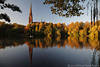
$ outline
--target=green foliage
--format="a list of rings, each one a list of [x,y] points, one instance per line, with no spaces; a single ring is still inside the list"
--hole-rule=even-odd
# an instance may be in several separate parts
[[[83,11],[85,7],[83,5],[85,0],[44,0],[44,4],[50,5],[50,6],[52,13],[52,14],[56,14],[56,15],[68,17],[75,16],[79,16],[83,14],[82,9]]]
[[[16,11],[22,13],[22,12],[18,6],[13,4],[7,3],[6,0],[0,0],[0,8],[2,9],[7,8],[13,10],[11,11]],[[5,21],[10,22],[11,21],[9,16],[5,13],[1,13],[0,15],[0,19],[4,19]]]

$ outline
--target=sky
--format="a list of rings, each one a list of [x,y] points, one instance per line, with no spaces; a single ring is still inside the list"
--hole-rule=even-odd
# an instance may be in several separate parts
[[[69,24],[70,22],[74,22],[78,21],[81,22],[79,21],[87,22],[85,21],[90,21],[90,14],[87,15],[87,10],[84,10],[85,14],[81,16],[77,17],[78,16],[69,18],[61,17],[57,15],[52,14],[51,9],[50,11],[50,6],[49,5],[45,5],[43,4],[43,0],[31,0],[33,1],[29,0],[8,0],[5,2],[9,3],[14,4],[18,6],[19,6],[22,11],[22,13],[16,12],[10,11],[12,10],[5,8],[7,9],[1,10],[0,9],[0,13],[3,12],[1,13],[6,13],[10,16],[11,20],[11,23],[16,23],[26,25],[28,24],[29,16],[29,10],[31,2],[32,2],[32,8],[33,18],[33,22],[45,21],[48,22],[59,23],[57,22]],[[99,1],[100,3],[100,0]]]

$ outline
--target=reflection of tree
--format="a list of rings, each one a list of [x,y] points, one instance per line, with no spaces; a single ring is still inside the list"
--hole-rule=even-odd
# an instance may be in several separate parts
[[[29,38],[25,39],[27,38],[13,39],[0,39],[0,49],[13,46],[14,47],[16,47],[20,45],[26,44],[27,45],[29,49],[29,52],[30,62],[32,66],[32,57],[33,49],[36,48],[50,48],[54,47],[61,48],[61,47],[65,48],[66,45],[69,47],[76,49],[83,49],[84,48],[93,50],[92,60],[91,61],[91,65],[97,65],[96,61],[98,61],[98,66],[100,63],[100,55],[98,55],[98,59],[96,59],[97,51],[100,52],[100,41],[98,40],[94,40],[88,39],[87,41],[87,38],[81,38],[83,37],[78,38],[72,37],[68,37],[68,39],[59,39],[59,36],[58,39],[50,39],[46,38],[42,39],[27,39]]]
[[[21,39],[13,39],[9,38],[5,39],[3,38],[1,39],[0,40],[0,49],[3,48],[4,50],[4,48],[13,46],[14,47],[21,45],[23,45],[25,41],[26,40],[19,38]]]
[[[29,47],[29,50],[30,62],[32,66],[32,56],[33,48],[50,48],[54,47],[61,48],[61,47],[65,48],[66,45],[69,47],[77,49],[83,49],[81,48],[92,49],[93,50],[93,54],[92,58],[91,65],[93,65],[97,64],[96,61],[98,60],[98,65],[100,61],[100,56],[99,54],[98,57],[99,59],[96,59],[97,50],[98,52],[100,49],[100,41],[96,40],[90,40],[92,39],[87,40],[87,38],[80,38],[82,37],[78,38],[72,37],[68,37],[68,39],[59,39],[59,36],[58,39],[50,39],[46,38],[42,39],[30,39],[26,38],[28,39],[23,38],[17,39],[0,39],[0,49],[7,47],[9,47],[13,46],[14,47],[25,44]]]
[[[92,65],[96,65],[96,56],[95,58],[96,54],[96,50],[94,48],[93,55],[91,63],[91,67],[95,67]]]
[[[98,66],[96,67],[99,67],[100,63],[100,43],[98,44],[97,44],[93,51],[93,54],[91,64],[92,67],[96,65]],[[97,62],[96,64],[96,54],[98,57]],[[98,55],[97,54],[98,51]]]
[[[90,40],[89,38],[89,40],[86,38],[80,38],[82,39],[73,37],[68,37],[68,39],[59,39],[59,37],[56,38],[58,39],[51,39],[47,38],[41,39],[34,39],[26,41],[29,43],[26,43],[27,45],[33,48],[39,48],[37,47],[41,48],[45,48],[52,47],[50,48],[54,47],[58,47],[59,48],[67,46],[65,45],[72,47],[70,48],[82,49],[83,48],[92,49],[96,48],[96,50],[98,50],[100,49],[95,47],[99,44],[99,41],[97,40]],[[93,45],[94,44],[96,45]]]
[[[96,40],[87,39],[89,40],[86,39],[88,38],[80,38],[82,37],[78,38],[72,37],[68,37],[68,39],[60,39],[58,36],[57,39],[52,39],[50,38],[51,39],[47,38],[42,39],[44,38],[38,39],[27,39],[29,38],[25,39],[27,38],[13,39],[0,39],[0,47],[3,48],[4,46],[4,48],[8,46],[16,46],[26,43],[24,44],[28,44],[26,45],[32,48],[39,48],[37,47],[41,48],[45,48],[52,47],[50,48],[54,47],[58,47],[59,48],[64,47],[64,49],[66,45],[72,48],[80,49],[85,48],[90,49],[94,49],[94,47],[97,51],[100,50],[100,49],[99,45],[100,41]]]

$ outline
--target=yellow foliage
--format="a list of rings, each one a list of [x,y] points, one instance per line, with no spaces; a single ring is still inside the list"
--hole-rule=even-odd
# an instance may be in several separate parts
[[[84,35],[84,31],[82,30],[81,29],[79,33],[82,38]]]
[[[57,30],[56,33],[58,36],[61,36],[60,30]]]
[[[61,27],[61,24],[59,23],[57,23],[57,27]]]
[[[38,27],[36,25],[35,29],[36,33],[38,31]]]
[[[98,30],[100,33],[100,26],[98,26]]]
[[[66,27],[64,27],[64,31],[67,32],[68,30],[68,28]]]

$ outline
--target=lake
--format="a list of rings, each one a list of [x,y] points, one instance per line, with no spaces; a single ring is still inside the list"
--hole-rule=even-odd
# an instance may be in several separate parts
[[[81,66],[86,67],[90,67],[92,66],[97,67],[100,63],[100,51],[99,47],[100,41],[98,40],[90,40],[86,38],[73,38],[69,37],[66,39],[60,39],[59,37],[56,39],[51,39],[47,38],[41,39],[23,39],[25,38],[19,39],[21,38],[17,39],[7,39],[9,38],[0,39],[0,67],[83,67]]]

